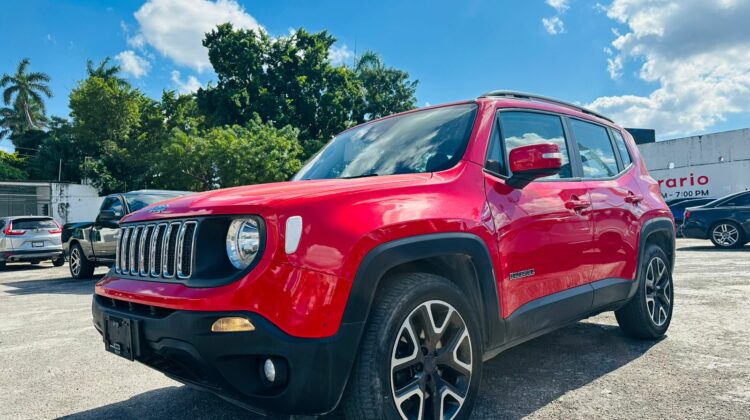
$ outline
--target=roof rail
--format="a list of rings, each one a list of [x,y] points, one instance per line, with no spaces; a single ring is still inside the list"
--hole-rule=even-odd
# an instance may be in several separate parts
[[[614,124],[613,120],[594,111],[577,105],[539,95],[522,92],[502,90],[494,90],[481,95],[480,98],[489,97],[502,97],[514,99],[534,100],[553,104],[569,108],[591,115],[601,118]]]

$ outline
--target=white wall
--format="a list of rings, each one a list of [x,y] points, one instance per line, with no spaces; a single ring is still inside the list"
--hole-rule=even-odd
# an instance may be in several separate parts
[[[50,207],[52,215],[61,224],[74,222],[93,221],[98,213],[103,197],[99,197],[97,189],[89,185],[52,183],[51,203]]]
[[[662,192],[666,199],[685,197],[701,197],[718,198],[731,193],[750,189],[750,128],[644,144],[638,146],[651,175],[660,182]]]

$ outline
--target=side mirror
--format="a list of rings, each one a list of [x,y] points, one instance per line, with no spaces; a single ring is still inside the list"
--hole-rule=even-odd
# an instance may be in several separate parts
[[[114,210],[109,209],[100,211],[98,218],[100,221],[107,222],[116,221],[122,218],[122,214],[119,212]]]
[[[535,179],[554,175],[560,172],[562,163],[562,155],[558,145],[551,143],[536,144],[518,147],[512,150],[509,156],[510,168],[512,175],[507,181],[507,185],[517,189],[522,189]]]

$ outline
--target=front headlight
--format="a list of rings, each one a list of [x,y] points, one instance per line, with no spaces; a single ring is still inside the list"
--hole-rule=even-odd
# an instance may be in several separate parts
[[[260,235],[258,223],[253,219],[237,219],[232,221],[229,227],[226,238],[226,249],[228,257],[233,266],[239,270],[246,268],[253,262],[257,255],[260,247]]]

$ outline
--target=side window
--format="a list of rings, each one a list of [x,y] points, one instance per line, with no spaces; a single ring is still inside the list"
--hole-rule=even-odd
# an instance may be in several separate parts
[[[100,210],[113,210],[116,214],[123,215],[124,213],[122,202],[119,198],[115,197],[109,197],[105,199]]]
[[[562,121],[559,116],[540,113],[517,111],[500,112],[500,121],[501,135],[505,146],[506,158],[514,148],[533,144],[548,143],[558,144],[562,155],[562,167],[559,174],[544,178],[544,179],[559,178],[572,178],[572,173],[568,151],[567,149]],[[506,175],[509,172],[506,167]]]
[[[742,206],[742,207],[746,206],[750,206],[750,194],[744,194],[733,198],[727,201],[723,206]]]
[[[505,161],[500,141],[499,129],[497,128],[497,120],[490,137],[490,143],[487,154],[485,168],[490,171],[497,174],[504,175],[506,174]]]
[[[626,167],[632,163],[632,159],[629,152],[624,139],[621,133],[616,130],[612,130],[616,146],[618,148],[621,159],[624,167]]]
[[[605,178],[615,176],[618,172],[617,163],[612,146],[606,128],[598,125],[575,119],[570,119],[573,132],[579,149],[583,167],[583,174],[584,178]]]

